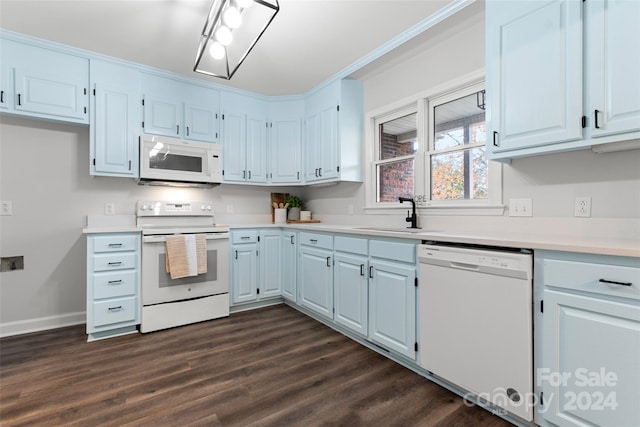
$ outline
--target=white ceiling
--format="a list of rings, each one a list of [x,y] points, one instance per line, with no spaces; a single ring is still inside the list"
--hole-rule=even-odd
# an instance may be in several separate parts
[[[230,81],[205,76],[192,71],[200,33],[211,5],[210,0],[0,0],[0,27],[10,30],[194,77],[201,78],[266,95],[285,95],[302,94],[355,63],[379,47],[449,4],[453,0],[280,0],[280,11],[248,57]]]

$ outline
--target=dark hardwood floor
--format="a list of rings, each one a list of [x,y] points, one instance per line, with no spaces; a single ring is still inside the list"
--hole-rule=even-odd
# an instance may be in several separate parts
[[[285,305],[280,305],[231,315],[227,318],[146,334],[137,334],[87,343],[83,325],[0,339],[0,425],[9,426],[216,426],[510,426],[507,422],[478,407],[467,407],[458,396]]]

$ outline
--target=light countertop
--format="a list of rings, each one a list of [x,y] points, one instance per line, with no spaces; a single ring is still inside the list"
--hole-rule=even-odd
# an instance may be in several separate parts
[[[263,224],[229,224],[230,229],[263,228],[275,228],[279,227],[298,230],[349,234],[367,236],[411,239],[421,241],[426,240],[430,241],[507,247],[540,250],[550,250],[619,256],[640,257],[640,239],[629,239],[580,236],[567,236],[532,234],[509,232],[454,232],[423,230],[416,232],[407,232],[400,228],[391,228],[382,231],[383,227],[351,226],[324,223],[304,224],[278,224],[267,223]],[[141,232],[139,228],[134,225],[126,224],[94,224],[83,229],[84,234],[98,233]]]

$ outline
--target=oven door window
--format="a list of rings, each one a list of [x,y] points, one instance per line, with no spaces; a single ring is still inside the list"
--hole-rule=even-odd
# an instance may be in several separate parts
[[[159,286],[160,288],[194,284],[205,282],[213,282],[217,281],[218,275],[218,255],[217,250],[207,250],[207,272],[196,276],[193,276],[176,279],[171,279],[170,274],[166,272],[166,254],[162,253],[158,255],[158,268]]]

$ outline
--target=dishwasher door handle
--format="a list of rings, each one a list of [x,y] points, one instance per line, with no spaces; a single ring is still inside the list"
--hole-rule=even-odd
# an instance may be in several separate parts
[[[450,267],[453,268],[472,271],[477,271],[479,270],[479,266],[475,264],[470,264],[458,262],[455,262],[451,261],[450,263]]]

